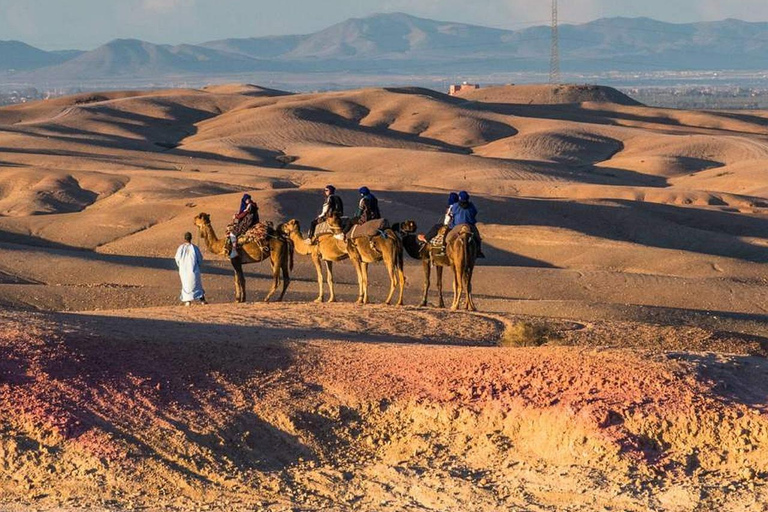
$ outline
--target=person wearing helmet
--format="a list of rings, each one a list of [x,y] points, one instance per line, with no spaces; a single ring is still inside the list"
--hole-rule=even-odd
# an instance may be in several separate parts
[[[372,194],[368,188],[364,186],[359,189],[361,197],[356,215],[359,219],[358,224],[361,225],[369,221],[382,218],[379,208],[377,198]]]
[[[443,217],[442,222],[434,225],[425,235],[423,234],[418,235],[418,240],[423,243],[427,243],[436,238],[441,228],[445,226],[449,226],[451,224],[452,216],[452,206],[459,201],[458,194],[455,192],[451,192],[448,197],[446,214]]]
[[[476,207],[470,200],[469,194],[465,191],[461,191],[458,195],[458,202],[449,208],[451,216],[449,227],[451,229],[458,225],[467,224],[472,227],[478,241],[478,258],[485,258],[481,248],[481,238],[476,225],[477,221],[476,219],[478,212]]]
[[[335,216],[339,218],[343,216],[343,203],[340,197],[335,194],[336,190],[333,185],[327,185],[324,190],[325,198],[320,214],[318,217],[311,221],[307,239],[311,240],[314,235],[317,225],[325,221],[329,218]]]

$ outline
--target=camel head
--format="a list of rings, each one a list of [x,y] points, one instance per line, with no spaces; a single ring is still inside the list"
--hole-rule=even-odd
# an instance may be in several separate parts
[[[417,225],[415,221],[411,220],[407,220],[400,223],[400,231],[406,234],[411,234],[415,233],[417,229]]]
[[[210,225],[210,215],[206,213],[199,213],[195,218],[194,220],[194,224],[200,229],[207,225]]]
[[[296,219],[291,219],[286,222],[280,225],[278,229],[280,232],[287,236],[293,233],[301,233],[300,222]]]

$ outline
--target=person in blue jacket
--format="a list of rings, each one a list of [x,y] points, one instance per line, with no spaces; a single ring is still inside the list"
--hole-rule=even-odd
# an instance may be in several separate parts
[[[361,197],[356,215],[359,219],[358,224],[361,225],[371,220],[380,219],[381,215],[378,204],[378,200],[370,191],[367,187],[363,186],[359,190]]]
[[[470,195],[465,191],[460,191],[458,197],[458,202],[451,206],[450,211],[450,219],[449,228],[453,229],[456,225],[467,224],[471,226],[478,240],[478,257],[483,258],[485,257],[481,249],[481,238],[476,225],[477,221],[476,219],[478,211],[474,204],[470,200]]]

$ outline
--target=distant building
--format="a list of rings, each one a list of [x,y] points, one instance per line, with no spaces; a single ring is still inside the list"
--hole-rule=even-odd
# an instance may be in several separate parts
[[[461,91],[466,90],[475,90],[480,88],[480,84],[471,84],[467,82],[463,82],[462,84],[455,84],[450,86],[449,91],[449,95],[454,96]]]

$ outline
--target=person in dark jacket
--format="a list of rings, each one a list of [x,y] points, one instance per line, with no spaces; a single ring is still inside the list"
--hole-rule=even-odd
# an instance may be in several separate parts
[[[444,226],[450,226],[453,213],[452,215],[452,206],[458,202],[459,198],[457,192],[450,192],[448,199],[446,214],[443,217],[442,222],[436,224],[424,235],[419,235],[418,238],[422,243],[427,243],[433,240],[437,236],[440,229]]]
[[[458,225],[467,224],[471,226],[478,240],[478,258],[485,258],[481,248],[481,238],[476,225],[477,221],[476,219],[478,211],[474,204],[470,200],[470,195],[465,191],[461,191],[458,196],[458,202],[450,207],[450,218],[449,228],[452,229]]]
[[[370,191],[367,187],[361,187],[359,190],[361,197],[356,215],[359,219],[358,224],[361,225],[371,220],[380,219],[381,215],[378,204],[378,200]]]
[[[343,216],[343,203],[340,197],[335,194],[336,188],[332,185],[327,185],[324,190],[325,198],[320,215],[311,221],[308,236],[310,240],[314,235],[317,225],[325,221],[329,218],[335,216],[339,218]]]
[[[259,222],[258,207],[249,194],[244,194],[241,200],[240,210],[232,218],[234,226],[231,232],[238,236],[243,235],[246,231]]]

